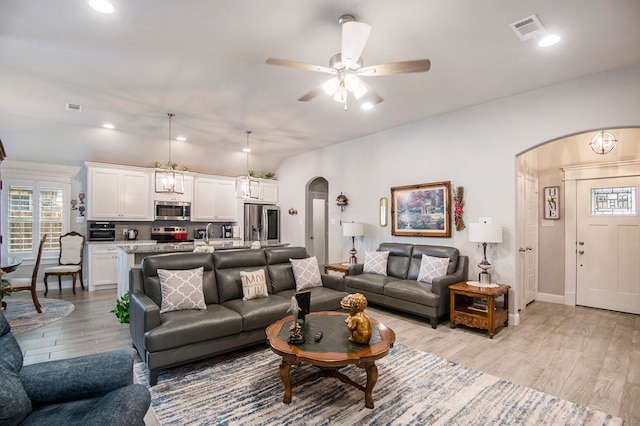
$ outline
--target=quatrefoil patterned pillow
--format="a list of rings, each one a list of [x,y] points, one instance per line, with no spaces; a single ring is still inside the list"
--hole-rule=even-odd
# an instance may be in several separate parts
[[[421,263],[417,281],[432,283],[432,280],[446,275],[447,270],[449,263],[449,258],[441,258],[429,256],[425,254],[422,254]]]
[[[182,310],[202,310],[207,309],[204,298],[203,287],[203,267],[189,270],[170,270],[158,269],[157,271],[161,286],[162,299],[160,313]]]
[[[387,264],[390,251],[385,251],[369,252],[365,251],[365,259],[363,269],[363,273],[371,273],[380,275],[387,276]]]
[[[316,255],[305,259],[289,259],[292,265],[296,286],[296,291],[299,291],[315,287],[322,287],[322,282]]]

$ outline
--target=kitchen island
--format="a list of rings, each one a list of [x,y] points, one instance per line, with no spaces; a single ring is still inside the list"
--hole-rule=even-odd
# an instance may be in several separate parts
[[[192,252],[198,247],[205,247],[205,245],[201,240],[196,242],[159,243],[155,244],[123,244],[117,246],[118,283],[117,288],[117,297],[119,298],[129,291],[129,272],[132,267],[139,266],[143,258],[153,255],[183,252]],[[215,250],[229,250],[250,249],[252,242],[243,241],[234,239],[235,240],[214,240],[210,241],[209,246]],[[281,247],[288,246],[288,243],[271,243],[262,241],[260,247]]]

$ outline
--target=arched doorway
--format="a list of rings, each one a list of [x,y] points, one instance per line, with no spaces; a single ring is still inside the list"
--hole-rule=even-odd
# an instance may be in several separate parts
[[[322,177],[317,177],[308,182],[306,189],[306,210],[308,213],[306,216],[305,237],[306,247],[309,254],[316,257],[319,265],[325,264],[328,256],[328,181]]]

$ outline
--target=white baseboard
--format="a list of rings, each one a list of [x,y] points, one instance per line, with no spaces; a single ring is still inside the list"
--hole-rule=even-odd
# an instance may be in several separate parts
[[[546,293],[542,293],[538,292],[537,295],[536,300],[553,303],[560,304],[565,304],[565,296],[563,295],[559,295]]]

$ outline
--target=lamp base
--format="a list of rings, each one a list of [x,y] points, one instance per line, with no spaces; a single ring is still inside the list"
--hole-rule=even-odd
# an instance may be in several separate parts
[[[484,271],[480,273],[479,274],[479,282],[482,284],[491,284],[491,276],[488,272]]]

